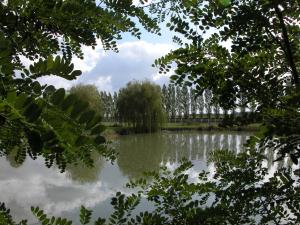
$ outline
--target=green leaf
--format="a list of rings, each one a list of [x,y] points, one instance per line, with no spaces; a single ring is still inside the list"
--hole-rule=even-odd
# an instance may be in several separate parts
[[[103,144],[107,141],[106,140],[102,135],[101,137],[100,135],[96,137],[94,141],[95,141],[96,144],[101,145],[99,144]]]
[[[55,91],[51,97],[51,102],[55,105],[59,105],[64,99],[65,94],[65,90],[62,88],[58,89],[56,92]]]
[[[92,129],[91,133],[92,135],[96,135],[102,133],[105,129],[106,127],[103,125],[100,125],[96,126],[96,127]]]
[[[86,112],[82,114],[79,120],[79,123],[87,123],[91,121],[94,117],[95,115],[95,111],[91,110],[91,111]]]
[[[29,122],[33,122],[37,120],[41,114],[42,112],[42,107],[40,105],[33,102],[33,103],[30,104],[25,110],[23,114],[27,119]]]
[[[76,77],[81,75],[83,73],[79,70],[75,70],[69,75],[73,78],[77,78]]]
[[[230,5],[231,4],[231,0],[219,0],[219,2],[222,6],[226,7]]]
[[[26,133],[28,140],[28,142],[30,146],[34,153],[40,153],[42,151],[43,147],[43,142],[39,133],[40,132],[28,130],[27,129]]]

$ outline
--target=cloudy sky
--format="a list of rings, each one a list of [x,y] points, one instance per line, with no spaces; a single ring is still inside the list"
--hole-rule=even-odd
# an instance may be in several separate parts
[[[40,79],[41,83],[52,84],[58,88],[63,87],[68,89],[72,86],[80,83],[89,84],[93,84],[97,86],[99,90],[103,90],[111,92],[120,90],[119,88],[124,87],[129,81],[136,80],[149,80],[159,84],[168,83],[168,78],[171,74],[162,75],[158,73],[158,69],[151,67],[155,59],[167,54],[171,49],[175,49],[177,46],[172,43],[172,35],[165,30],[162,30],[163,35],[159,36],[143,32],[141,40],[137,39],[125,34],[123,40],[118,43],[119,53],[115,53],[111,51],[103,51],[99,40],[99,43],[95,50],[89,47],[83,47],[84,56],[84,60],[74,59],[75,68],[82,70],[83,74],[76,80],[70,81],[54,76],[50,76]]]

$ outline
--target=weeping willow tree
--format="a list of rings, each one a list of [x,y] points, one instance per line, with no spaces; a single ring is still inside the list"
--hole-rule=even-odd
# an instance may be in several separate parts
[[[160,86],[154,84],[148,81],[141,82],[129,82],[126,87],[120,90],[117,105],[118,115],[119,113],[121,122],[125,122],[130,124],[136,132],[154,132],[158,130],[164,119],[164,115],[162,107],[162,95]]]
[[[101,115],[103,114],[103,105],[100,94],[98,91],[96,86],[94,85],[89,85],[79,84],[75,86],[74,86],[70,89],[70,93],[75,95],[81,100],[83,100],[87,102],[90,108],[94,110],[96,112]]]

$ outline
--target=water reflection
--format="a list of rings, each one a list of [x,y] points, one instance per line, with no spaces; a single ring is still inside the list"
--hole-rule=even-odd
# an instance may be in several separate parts
[[[104,164],[104,160],[96,153],[98,152],[92,152],[91,156],[94,162],[94,166],[93,167],[89,167],[85,165],[85,164],[81,162],[76,165],[75,164],[67,165],[66,169],[66,173],[69,178],[80,183],[94,182],[98,180],[103,166]]]
[[[128,179],[137,177],[141,175],[143,171],[158,170],[161,165],[166,165],[172,168],[176,167],[183,157],[192,161],[195,165],[191,171],[197,178],[197,172],[203,169],[213,170],[213,165],[206,166],[206,163],[209,153],[213,149],[218,149],[231,148],[234,152],[238,152],[242,149],[241,145],[246,139],[249,133],[240,133],[236,132],[232,133],[194,132],[166,132],[146,135],[133,135],[120,137],[115,143],[115,147],[119,154],[118,158],[113,166],[96,155],[93,155],[96,167],[88,168],[82,165],[74,166],[68,166],[65,173],[61,174],[57,168],[45,168],[43,160],[38,159],[34,161],[28,159],[24,164],[20,165],[15,163],[13,153],[5,158],[0,158],[0,200],[6,203],[11,209],[13,214],[19,219],[24,218],[29,219],[29,224],[34,222],[30,212],[30,205],[37,205],[46,210],[46,212],[57,216],[61,216],[78,219],[77,215],[80,205],[84,205],[91,208],[97,209],[97,216],[107,217],[111,212],[110,199],[116,191],[120,191],[127,192],[124,186]]]
[[[10,166],[15,167],[13,168],[17,168],[21,166],[23,164],[19,162],[17,162],[16,158],[18,150],[18,147],[13,147],[15,148],[11,150],[10,153],[5,156],[7,160],[10,164]],[[26,161],[26,158],[25,159]]]
[[[140,134],[142,135],[128,136],[123,137],[116,143],[115,147],[119,154],[118,156],[117,163],[122,173],[130,178],[140,177],[144,171],[158,170],[164,153],[168,147],[167,139],[163,136],[165,135],[153,134],[146,135]]]

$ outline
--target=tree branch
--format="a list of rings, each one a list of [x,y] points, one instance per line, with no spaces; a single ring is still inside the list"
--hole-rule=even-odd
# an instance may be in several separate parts
[[[288,63],[291,68],[292,72],[292,77],[293,75],[294,82],[297,87],[299,86],[299,76],[294,60],[290,42],[289,39],[288,34],[284,21],[283,15],[281,11],[278,6],[279,5],[275,5],[275,11],[279,19],[283,37],[283,39],[286,50],[285,52]]]

